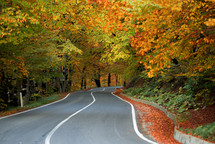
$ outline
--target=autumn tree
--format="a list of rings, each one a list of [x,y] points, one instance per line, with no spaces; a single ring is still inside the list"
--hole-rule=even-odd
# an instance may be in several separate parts
[[[183,75],[190,76],[197,75],[203,71],[206,71],[210,69],[214,69],[214,61],[212,60],[214,56],[214,36],[213,31],[214,31],[212,19],[214,16],[214,3],[210,1],[180,1],[173,3],[172,2],[154,1],[153,3],[144,5],[140,10],[140,14],[137,18],[138,23],[137,28],[137,32],[136,36],[132,40],[132,46],[137,50],[137,54],[141,57],[140,62],[149,70],[148,73],[149,77],[152,77],[163,70],[164,68],[168,68],[175,64],[179,64],[179,70],[178,74]],[[151,6],[150,13],[146,13],[146,9],[147,11]]]
[[[66,81],[67,74],[65,74],[66,61],[67,57],[63,54],[71,55],[72,52],[77,53],[81,52],[79,49],[72,45],[70,41],[63,38],[60,34],[64,29],[66,22],[62,23],[58,20],[64,17],[65,11],[62,4],[50,1],[43,2],[41,1],[18,1],[15,0],[11,1],[5,1],[1,2],[1,14],[0,18],[1,26],[1,37],[0,41],[1,45],[0,53],[1,57],[0,62],[1,66],[0,77],[2,92],[7,92],[1,95],[6,103],[10,97],[11,94],[12,98],[15,92],[18,99],[19,94],[23,89],[24,85],[27,85],[27,93],[29,93],[29,87],[30,83],[34,87],[32,93],[39,92],[44,94],[43,91],[47,91],[49,83],[56,79],[56,86],[51,85],[52,89],[57,87],[61,92],[65,91],[67,79]]]

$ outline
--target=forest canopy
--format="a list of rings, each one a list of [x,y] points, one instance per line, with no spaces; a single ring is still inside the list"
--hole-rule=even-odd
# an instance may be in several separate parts
[[[215,0],[177,0],[173,1],[167,0],[137,0],[133,1],[123,0],[18,0],[2,0],[0,3],[0,89],[0,99],[7,103],[16,99],[24,87],[26,88],[26,97],[28,101],[33,93],[48,94],[54,92],[62,92],[69,91],[76,88],[85,88],[89,85],[101,86],[101,78],[107,75],[114,74],[116,81],[121,77],[121,81],[128,81],[138,75],[146,76],[150,78],[159,76],[163,77],[167,76],[178,77],[182,76],[187,78],[194,77],[204,77],[209,81],[214,82],[215,69],[215,45],[214,41],[215,35]]]

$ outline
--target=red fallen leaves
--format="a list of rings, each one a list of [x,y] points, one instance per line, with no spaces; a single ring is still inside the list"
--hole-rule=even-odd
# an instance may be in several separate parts
[[[165,113],[164,113],[158,109],[148,105],[132,100],[127,97],[120,95],[121,91],[120,89],[117,89],[115,93],[117,95],[133,104],[135,108],[137,111],[139,119],[141,124],[149,123],[151,124],[147,126],[148,133],[153,136],[156,141],[161,144],[182,144],[173,138],[174,132],[174,126],[173,121],[166,116]]]
[[[211,105],[213,106],[208,106],[208,107],[204,109],[200,109],[196,111],[192,110],[189,111],[189,120],[182,122],[178,122],[178,127],[187,128],[185,129],[190,129],[197,128],[198,126],[214,122],[215,120],[215,105]]]
[[[189,119],[185,121],[181,122],[177,122],[177,127],[185,129],[193,129],[198,127],[199,126],[211,123],[215,121],[215,104],[210,106],[209,106],[203,109],[200,109],[196,111],[192,110],[190,110],[188,111]],[[215,140],[211,141],[209,142],[215,143]],[[201,139],[203,139],[199,136],[195,136],[197,137]],[[186,134],[188,133],[182,132]],[[190,134],[189,132],[188,134]]]
[[[18,108],[20,109],[9,110],[11,111],[0,112],[0,117],[6,116],[20,112],[30,109],[31,108]]]

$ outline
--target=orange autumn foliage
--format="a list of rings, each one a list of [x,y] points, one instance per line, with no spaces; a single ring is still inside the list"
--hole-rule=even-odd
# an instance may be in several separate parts
[[[91,25],[90,29],[94,29],[109,34],[113,34],[117,33],[122,35],[124,30],[129,36],[133,29],[135,33],[130,39],[130,44],[135,51],[140,63],[142,63],[147,71],[149,77],[154,77],[159,73],[163,73],[164,69],[172,67],[174,65],[172,60],[176,59],[180,65],[180,70],[177,75],[193,76],[198,75],[200,72],[214,69],[215,64],[214,57],[215,48],[214,50],[214,12],[213,12],[215,4],[213,1],[204,1],[192,0],[188,1],[182,0],[170,1],[154,0],[150,2],[144,1],[140,2],[137,7],[121,1],[110,1],[107,6],[104,2],[98,3],[91,16],[90,25]],[[136,10],[131,8],[136,8]]]
[[[192,0],[188,3],[187,1],[178,1],[177,3],[173,3],[166,1],[158,0],[153,1],[163,7],[158,7],[149,13],[144,13],[144,9],[141,15],[138,16],[138,19],[143,19],[140,25],[138,25],[137,33],[133,39],[132,37],[131,43],[132,47],[137,51],[137,55],[140,56],[140,60],[142,61],[145,68],[149,70],[148,75],[149,77],[153,77],[159,72],[160,72],[165,68],[169,68],[172,64],[172,59],[177,59],[183,72],[180,73],[187,76],[192,76],[204,70],[214,69],[215,63],[214,58],[214,37],[215,39],[213,21],[209,18],[215,16],[213,11],[215,4],[214,2],[208,2],[196,1]],[[173,5],[175,5],[179,8],[173,9]]]

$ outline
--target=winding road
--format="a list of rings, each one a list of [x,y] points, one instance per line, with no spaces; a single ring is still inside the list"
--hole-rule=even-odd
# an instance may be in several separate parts
[[[0,118],[0,144],[155,144],[155,142],[148,139],[139,132],[136,125],[135,111],[132,105],[124,101],[118,97],[112,94],[116,87],[107,87],[105,88],[95,88],[88,91],[80,91],[72,93],[62,100],[45,106],[7,117]]]

